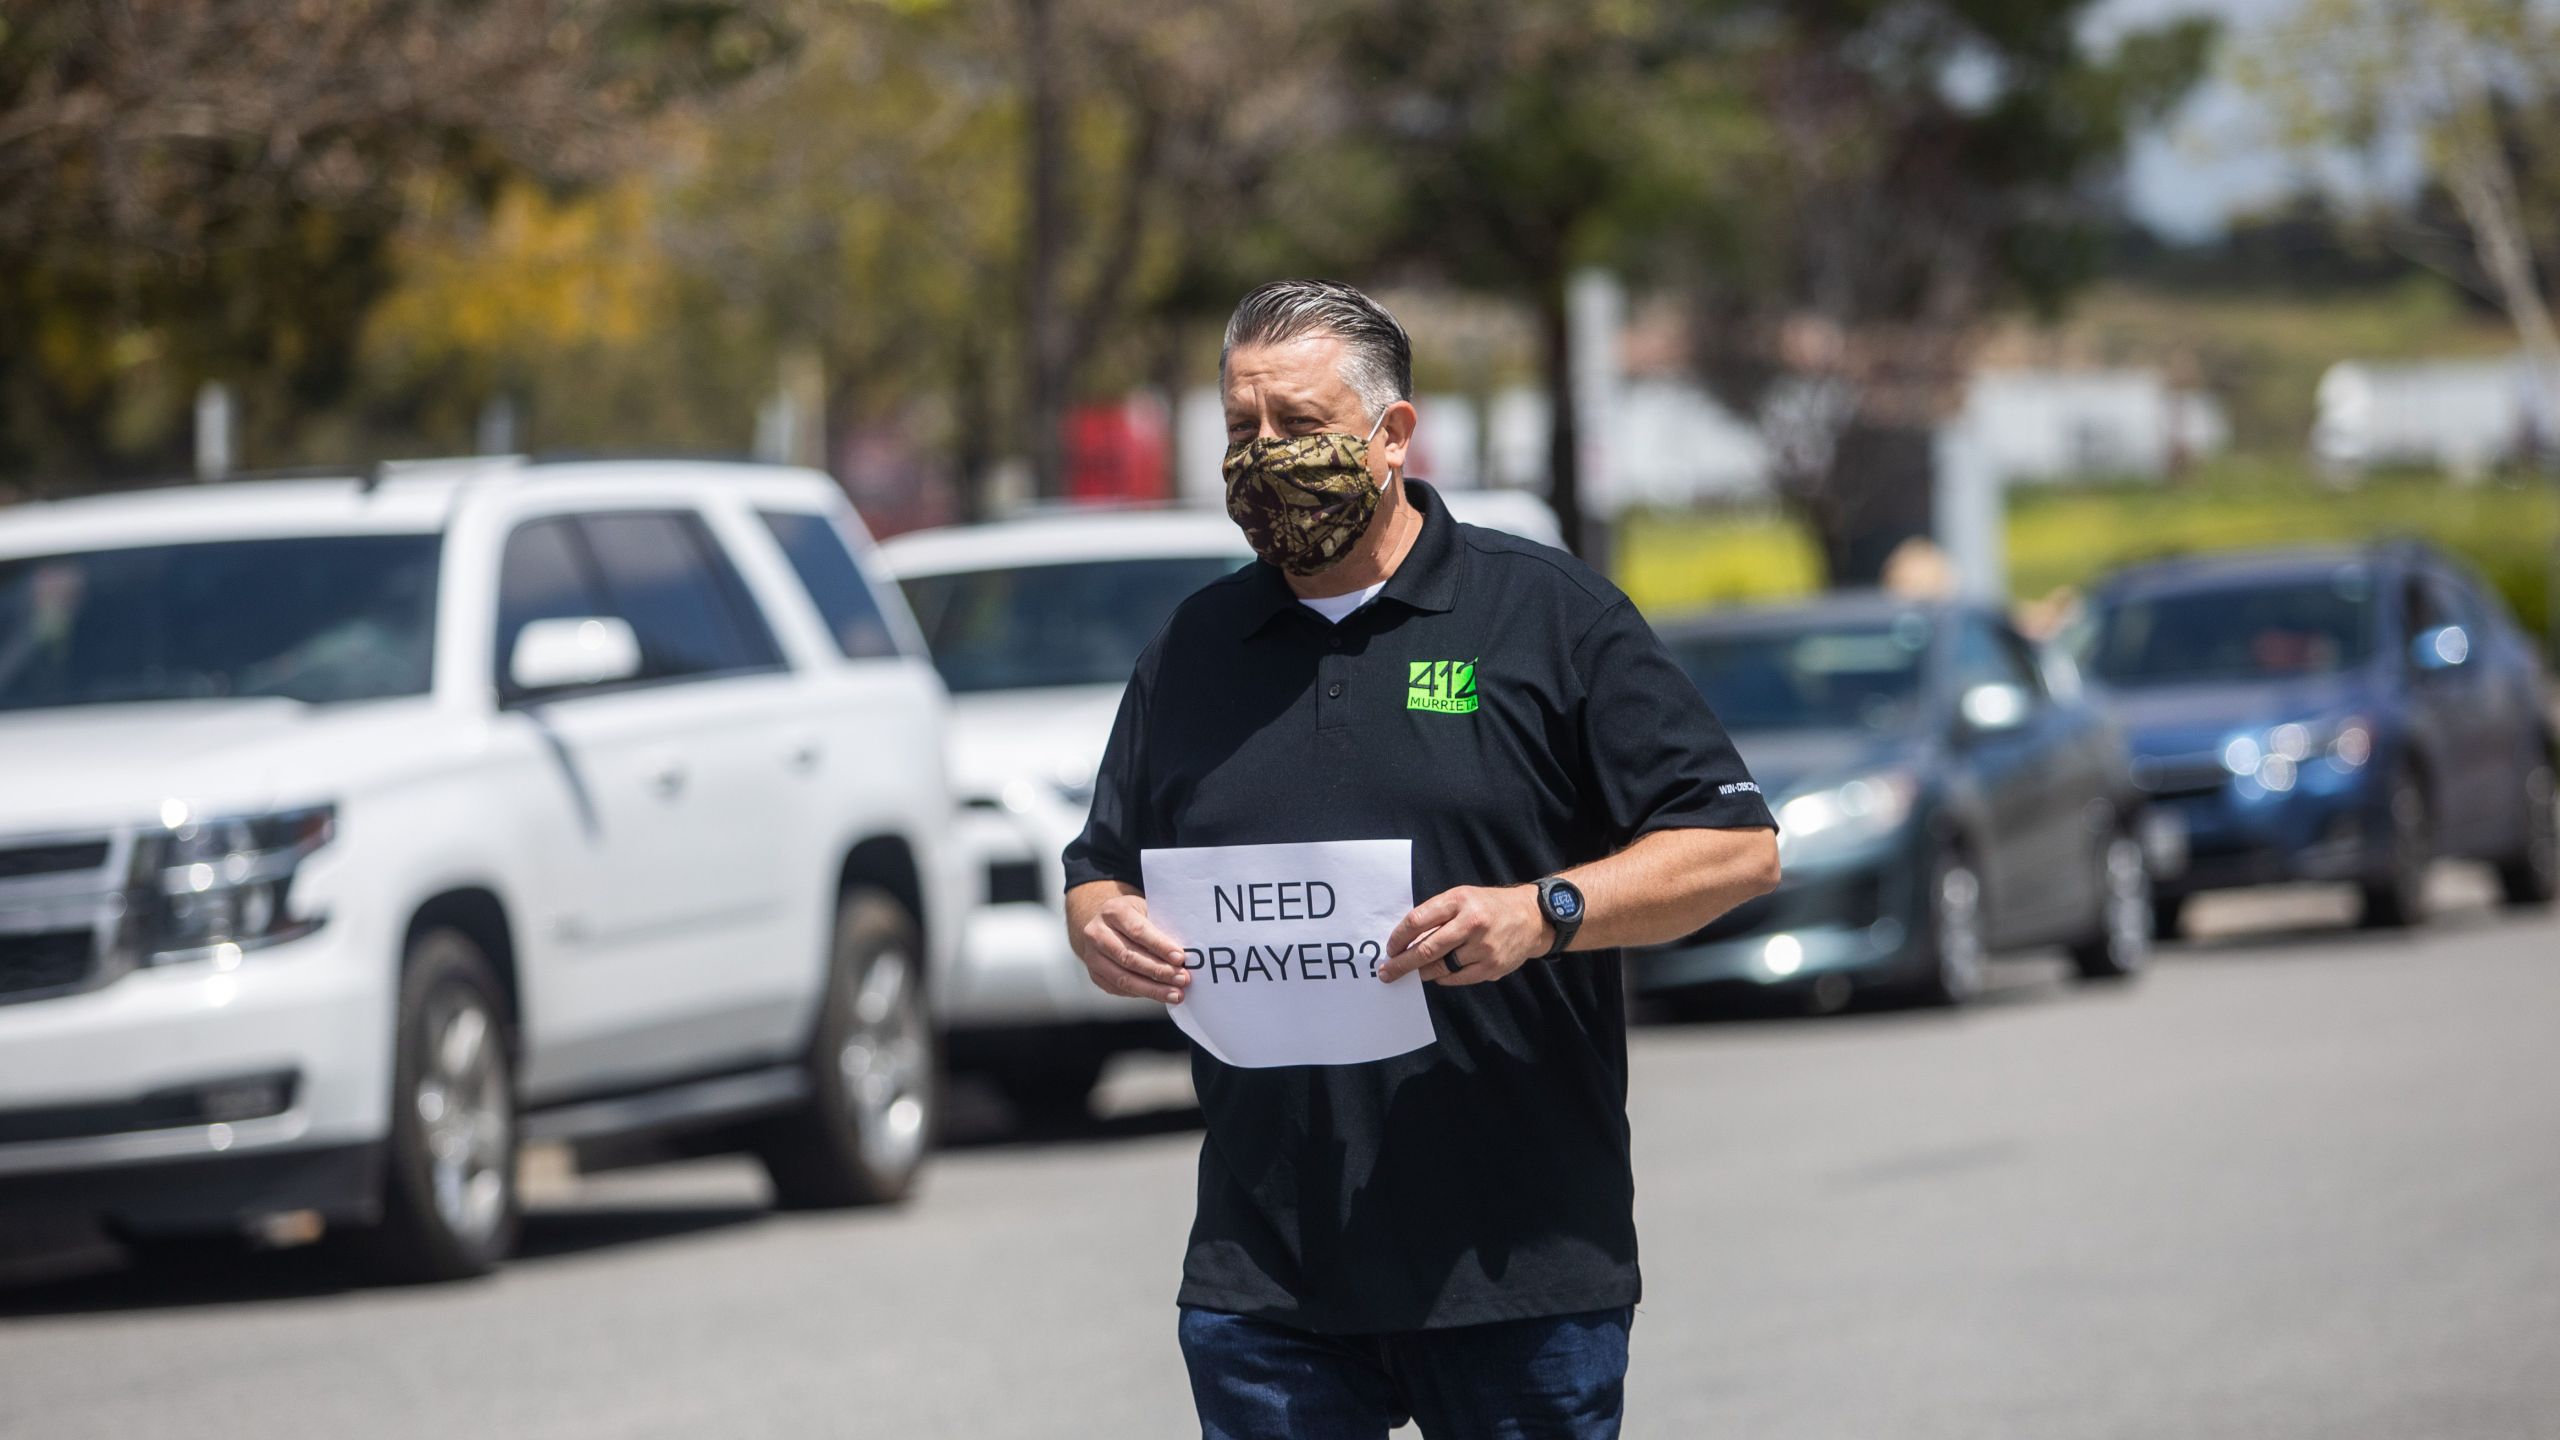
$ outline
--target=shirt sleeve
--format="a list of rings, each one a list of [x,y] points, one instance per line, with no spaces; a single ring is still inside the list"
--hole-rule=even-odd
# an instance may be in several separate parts
[[[1139,853],[1159,832],[1152,822],[1144,782],[1146,711],[1153,686],[1156,652],[1153,645],[1143,654],[1124,693],[1095,779],[1087,825],[1062,853],[1067,888],[1099,880],[1116,880],[1135,886],[1143,884]]]
[[[1583,728],[1594,785],[1618,845],[1655,830],[1686,828],[1733,829],[1776,828],[1768,805],[1710,706],[1631,603],[1621,597],[1589,630],[1574,652],[1574,669],[1584,688]]]

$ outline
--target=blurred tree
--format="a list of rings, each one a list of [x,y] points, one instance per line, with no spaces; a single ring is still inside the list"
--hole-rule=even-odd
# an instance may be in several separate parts
[[[2467,263],[2449,263],[2422,195],[2377,215],[2385,239],[2487,297],[2513,325],[2553,414],[2560,415],[2560,336],[2543,272],[2560,246],[2560,223],[2550,203],[2560,197],[2560,12],[2539,0],[2306,0],[2302,8],[2241,57],[2241,74],[2278,103],[2292,141],[2308,150],[2365,150],[2412,134],[2420,141],[2430,174],[2450,199],[2468,248]]]
[[[385,247],[422,182],[448,176],[461,194],[485,198],[510,173],[566,180],[603,174],[620,155],[635,115],[753,59],[762,25],[733,5],[622,0],[99,0],[14,6],[0,17],[0,430],[0,463],[78,476],[172,466],[184,451],[183,400],[198,378],[225,377],[247,398],[251,455],[276,452],[291,421],[344,396],[366,307],[391,279]]]
[[[1665,236],[1703,249],[1743,197],[1733,189],[1734,160],[1763,144],[1758,119],[1745,110],[1727,4],[1655,0],[1398,0],[1350,16],[1347,69],[1360,128],[1328,209],[1345,238],[1374,236],[1375,262],[1526,300],[1536,317],[1549,414],[1549,494],[1571,549],[1586,544],[1567,288],[1573,270],[1587,264],[1638,265]]]
[[[1742,241],[1695,273],[1693,338],[1713,386],[1765,431],[1782,496],[1818,537],[1833,584],[1872,579],[1895,541],[1925,526],[1934,473],[1934,433],[1958,399],[1980,325],[2000,305],[2020,302],[2049,310],[2091,274],[2112,206],[2104,188],[2131,126],[2183,96],[2201,69],[2212,31],[2200,20],[2125,35],[2102,47],[2085,42],[2090,0],[1794,0],[1739,5],[1730,19],[1749,72],[1750,104],[1772,133],[1748,188],[1753,202],[1734,216]]]
[[[1060,480],[1059,421],[1096,361],[1117,342],[1152,340],[1147,379],[1173,391],[1183,329],[1203,319],[1222,319],[1238,291],[1340,245],[1311,244],[1290,187],[1309,178],[1342,127],[1339,30],[1325,26],[1326,0],[1015,0],[1027,100],[1022,274],[1031,461],[1043,493],[1055,493]],[[1107,143],[1073,143],[1077,135],[1110,137]]]
[[[350,412],[324,412],[305,421],[305,444],[321,454],[360,453],[388,442],[431,452],[463,448],[486,406],[503,405],[518,419],[518,448],[604,452],[656,449],[736,453],[746,449],[748,421],[771,376],[765,335],[681,269],[667,246],[658,173],[653,167],[592,188],[558,194],[524,181],[509,183],[485,206],[449,193],[417,197],[388,251],[395,282],[367,311]]]
[[[773,358],[813,355],[823,376],[825,453],[833,464],[855,430],[948,395],[971,421],[949,437],[967,465],[985,463],[993,439],[981,432],[1011,413],[991,374],[998,355],[1011,351],[1005,296],[1018,202],[1012,161],[1021,120],[999,5],[986,3],[814,5],[794,14],[794,55],[704,114],[695,152],[662,186],[663,242],[692,283],[749,318]]]
[[[1060,422],[1078,396],[1146,377],[1173,389],[1181,328],[1234,297],[1226,283],[1243,267],[1288,251],[1288,227],[1260,221],[1305,141],[1324,132],[1324,113],[1303,101],[1330,78],[1287,0],[913,0],[819,8],[800,17],[793,59],[739,90],[706,117],[701,158],[677,193],[668,233],[684,268],[760,316],[779,348],[810,347],[828,374],[828,424],[840,431],[902,413],[939,412],[967,511],[983,508],[985,483],[1000,455],[1024,456],[1044,494],[1060,487]]]

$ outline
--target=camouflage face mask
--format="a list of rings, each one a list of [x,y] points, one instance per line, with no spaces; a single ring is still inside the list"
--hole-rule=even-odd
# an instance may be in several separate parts
[[[1284,438],[1261,438],[1228,447],[1223,464],[1227,511],[1258,557],[1292,575],[1315,575],[1340,561],[1368,528],[1382,494],[1366,463],[1368,443],[1384,420],[1383,412],[1366,437],[1331,432]]]

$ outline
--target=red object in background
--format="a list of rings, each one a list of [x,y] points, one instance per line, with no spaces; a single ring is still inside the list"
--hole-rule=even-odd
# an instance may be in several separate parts
[[[1066,498],[1080,502],[1162,501],[1171,495],[1170,425],[1163,406],[1149,396],[1132,396],[1118,402],[1077,407],[1065,419]]]

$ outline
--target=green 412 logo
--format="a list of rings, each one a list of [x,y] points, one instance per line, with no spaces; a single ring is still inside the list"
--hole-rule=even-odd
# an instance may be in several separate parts
[[[1408,710],[1456,714],[1475,713],[1479,707],[1476,660],[1409,661]]]

